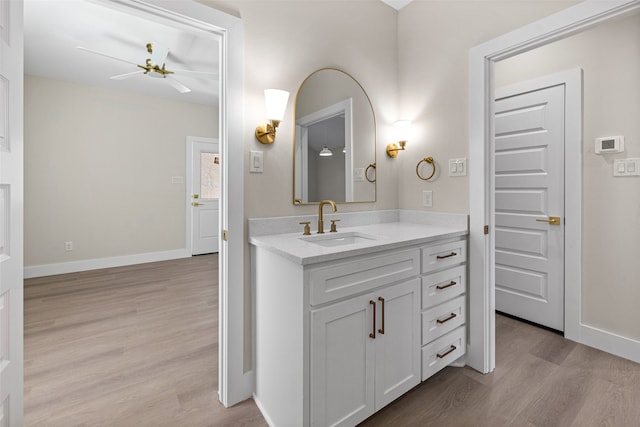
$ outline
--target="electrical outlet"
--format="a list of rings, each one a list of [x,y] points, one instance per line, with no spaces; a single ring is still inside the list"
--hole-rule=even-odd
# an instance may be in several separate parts
[[[69,241],[65,242],[64,241],[64,245],[65,251],[72,251],[73,249],[73,242]]]
[[[423,206],[426,207],[433,207],[433,194],[432,190],[426,190],[424,191],[423,192]]]

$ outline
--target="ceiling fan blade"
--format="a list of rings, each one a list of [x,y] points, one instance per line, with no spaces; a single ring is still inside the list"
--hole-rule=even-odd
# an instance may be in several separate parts
[[[102,56],[122,62],[136,66],[138,65],[134,62],[124,59],[120,58],[101,52],[86,48],[79,46],[75,47],[81,50],[95,54]]]
[[[166,79],[168,83],[181,93],[186,93],[191,92],[191,89],[190,89],[171,76],[166,76]]]
[[[136,72],[131,72],[123,74],[111,76],[110,79],[115,80],[121,80],[133,77],[144,74],[144,72],[142,71],[134,71]]]
[[[199,71],[191,70],[179,70],[171,68],[174,73],[185,74],[190,74],[199,75],[203,77],[209,77],[211,78],[218,77],[218,73],[216,72]]]

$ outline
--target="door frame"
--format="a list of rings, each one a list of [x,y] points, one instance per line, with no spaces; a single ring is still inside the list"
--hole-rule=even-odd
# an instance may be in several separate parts
[[[499,61],[567,37],[633,10],[640,8],[640,0],[612,0],[605,2],[594,0],[587,0],[581,3],[472,48],[469,53],[469,146],[470,168],[469,191],[470,216],[469,235],[470,269],[469,342],[467,353],[467,363],[476,370],[487,374],[495,369],[495,262],[494,258],[495,242],[493,209],[494,203],[493,161],[492,156],[494,144],[493,137],[494,65]],[[572,289],[565,299],[565,306],[573,308],[572,317],[573,325],[566,325],[565,337],[580,342],[584,334],[584,328],[580,321],[580,259],[575,280],[578,289]],[[567,224],[581,232],[580,217],[568,218]],[[581,192],[574,192],[566,207],[581,203]],[[581,165],[579,159],[569,159],[573,163]],[[488,224],[490,232],[485,236],[484,231]],[[581,180],[574,177],[577,185],[581,185]],[[581,243],[576,242],[578,249]]]
[[[221,158],[219,140],[216,138],[187,136],[186,141],[186,161],[185,186],[186,190],[185,194],[186,216],[186,231],[185,248],[189,251],[189,255],[193,255],[193,212],[191,203],[192,199],[193,173],[193,164],[194,144],[198,142],[208,144],[218,144],[219,149],[218,154]],[[219,230],[223,229],[219,214],[218,228]],[[221,235],[219,235],[218,247],[221,248]]]
[[[581,201],[582,187],[582,84],[583,72],[581,68],[576,68],[501,87],[494,90],[494,100],[503,97],[507,94],[519,94],[563,85],[565,98],[564,109],[564,163],[563,167],[564,197],[564,215],[562,219],[564,226],[563,262],[564,268],[563,276],[564,296],[563,306],[564,330],[564,337],[575,340],[579,325],[580,311],[581,253],[581,229],[582,207]],[[490,154],[492,172],[495,176],[493,141]],[[492,178],[492,185],[489,190],[493,201],[495,196],[495,183]],[[491,219],[495,220],[495,206],[491,205]],[[495,269],[495,262],[491,269]],[[491,229],[495,228],[492,224]]]
[[[162,22],[171,21],[211,33],[220,39],[220,55],[219,136],[221,156],[226,160],[221,166],[221,225],[228,233],[228,239],[221,242],[219,256],[219,341],[218,392],[220,402],[227,407],[251,397],[253,391],[254,373],[251,369],[245,372],[244,265],[244,247],[245,243],[244,214],[243,95],[243,31],[241,19],[195,1],[175,0],[98,0],[107,6],[114,7],[131,14]]]

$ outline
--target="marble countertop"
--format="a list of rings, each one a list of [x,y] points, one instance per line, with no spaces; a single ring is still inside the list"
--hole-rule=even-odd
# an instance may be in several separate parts
[[[254,245],[280,255],[298,264],[307,265],[349,257],[368,254],[413,245],[419,245],[438,240],[465,236],[469,233],[466,227],[442,224],[435,225],[403,222],[389,222],[369,225],[339,228],[338,234],[343,235],[351,233],[359,233],[375,239],[359,239],[357,243],[328,247],[322,246],[303,239],[315,236],[321,236],[314,233],[310,236],[303,236],[301,232],[254,236],[250,237],[249,242]],[[325,233],[325,237],[335,233]]]

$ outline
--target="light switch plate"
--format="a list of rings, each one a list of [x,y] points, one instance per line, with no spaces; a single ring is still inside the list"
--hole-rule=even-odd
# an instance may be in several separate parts
[[[620,159],[614,160],[613,167],[613,176],[615,177],[636,176],[640,176],[640,158],[628,158],[626,159]]]
[[[263,152],[261,151],[252,151],[254,150],[250,151],[250,172],[253,173],[262,173],[263,171]]]
[[[455,159],[449,159],[449,176],[467,176],[467,162],[466,158],[457,158]]]

